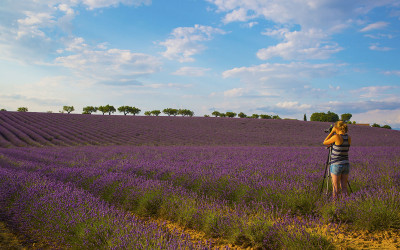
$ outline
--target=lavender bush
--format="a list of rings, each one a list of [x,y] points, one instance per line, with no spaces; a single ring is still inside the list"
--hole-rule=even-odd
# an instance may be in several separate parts
[[[1,211],[6,215],[8,222],[25,234],[48,243],[51,247],[62,248],[73,248],[104,249],[186,249],[209,248],[201,243],[193,243],[187,235],[174,234],[154,223],[145,223],[131,214],[117,208],[70,184],[61,183],[44,177],[39,174],[0,168],[1,179],[0,184],[1,191],[0,195]]]

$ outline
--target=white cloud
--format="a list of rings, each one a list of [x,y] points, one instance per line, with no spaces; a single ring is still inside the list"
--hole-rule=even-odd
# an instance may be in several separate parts
[[[359,123],[367,123],[371,124],[376,123],[381,125],[385,125],[387,124],[391,126],[392,128],[396,128],[399,129],[400,127],[400,109],[388,110],[378,109],[374,109],[373,110],[365,111],[367,112],[353,114],[352,120],[353,120]]]
[[[283,59],[292,60],[323,59],[327,59],[333,54],[342,50],[337,43],[331,42],[329,41],[328,36],[323,30],[312,29],[301,31],[295,31],[291,32],[286,29],[281,29],[273,31],[269,30],[263,34],[274,35],[281,37],[283,36],[284,41],[274,46],[262,49],[260,49],[257,53],[258,58],[265,60],[275,57],[282,57]]]
[[[291,23],[289,24],[298,24],[305,29],[316,28],[335,29],[339,26],[344,27],[361,15],[365,14],[377,7],[386,6],[390,6],[398,4],[397,0],[374,1],[372,0],[356,0],[352,1],[340,0],[327,0],[323,1],[313,0],[250,0],[246,1],[240,0],[206,0],[217,7],[217,12],[226,12],[224,20],[229,20],[234,21],[243,20],[247,21],[256,18],[263,18],[279,24]],[[227,18],[227,16],[236,16],[239,18]],[[235,15],[231,13],[241,13]]]
[[[132,84],[137,85],[138,83],[135,79],[141,76],[152,74],[160,70],[161,62],[155,57],[141,53],[134,53],[128,50],[113,49],[103,50],[96,48],[92,48],[85,43],[83,38],[75,38],[66,49],[66,51],[71,52],[71,55],[61,56],[55,59],[56,65],[62,66],[71,69],[81,77],[89,78],[107,84],[123,85]]]
[[[330,85],[329,84],[329,88],[333,90],[340,90],[340,86],[335,86],[337,87]]]
[[[259,24],[257,23],[259,22],[250,22],[244,25],[247,26],[245,27],[251,28]]]
[[[343,50],[337,43],[331,41],[332,35],[339,32],[355,23],[359,16],[364,15],[376,7],[395,5],[399,1],[395,0],[380,1],[364,0],[347,1],[345,0],[327,0],[323,1],[311,0],[251,0],[247,1],[237,0],[206,0],[212,3],[217,7],[217,12],[225,13],[223,20],[224,23],[238,21],[247,22],[259,18],[263,18],[274,23],[279,27],[285,26],[291,28],[284,32],[282,37],[283,41],[274,46],[267,47],[259,50],[257,55],[260,59],[265,60],[275,57],[279,57],[289,60],[328,59],[333,54]],[[370,30],[384,27],[386,23],[380,22],[366,27],[362,30]],[[292,31],[297,25],[300,29],[297,31]],[[281,28],[275,32],[282,32]],[[272,35],[273,31],[270,31],[268,35]]]
[[[353,101],[342,101],[344,100],[336,101],[330,101],[326,103],[318,103],[318,107],[323,110],[330,110],[339,113],[349,112],[350,113],[362,113],[367,112],[370,110],[377,110],[375,109],[384,110],[396,110],[400,108],[400,103],[397,98],[383,98],[377,97],[373,98],[369,98],[365,100]]]
[[[186,76],[190,76],[197,77],[204,76],[207,71],[211,70],[210,68],[192,67],[182,67],[176,71],[171,74],[175,75]]]
[[[194,85],[190,84],[188,84],[172,83],[162,84],[164,83],[154,83],[152,84],[148,84],[145,86],[142,87],[147,87],[155,89],[166,88],[180,89],[185,88],[190,88]]]
[[[369,49],[375,51],[383,51],[383,52],[392,50],[394,48],[386,47],[382,47],[377,43],[375,44],[373,44],[369,46]]]
[[[253,0],[249,1],[235,0],[207,0],[216,5],[219,12],[225,12],[227,13],[224,19],[225,22],[230,21],[247,21],[254,18],[264,18],[280,24],[289,23],[299,24],[306,29],[318,27],[319,28],[328,28],[343,24],[351,18],[353,13],[360,5],[359,1],[350,2],[342,0],[330,0],[324,1],[302,0],[298,1],[286,0]],[[364,5],[369,5],[369,3],[365,3]]]
[[[394,36],[390,34],[373,34],[375,35],[370,34],[366,34],[365,37],[368,37],[374,39],[390,39],[394,38]]]
[[[247,15],[247,10],[243,8],[238,8],[240,9],[236,9],[226,15],[223,21],[224,23],[228,23],[236,21],[241,21],[243,22],[248,20],[252,18],[252,17]]]
[[[80,37],[76,37],[66,42],[66,45],[65,50],[69,52],[81,52],[85,50],[88,46],[85,42],[84,38]]]
[[[71,22],[79,12],[79,8],[84,5],[89,9],[101,8],[120,5],[119,4],[139,6],[151,4],[151,0],[43,0],[39,1],[33,0],[15,0],[3,2],[0,11],[0,34],[0,50],[2,51],[0,58],[11,61],[18,61],[22,63],[43,63],[43,61],[48,60],[48,56],[55,52],[63,50],[64,44],[61,42],[72,37],[70,30],[72,26]],[[54,36],[54,31],[57,31],[57,36]]]
[[[60,4],[59,3],[58,8],[60,11],[64,11],[67,15],[74,15],[75,13],[75,12],[71,7],[66,4]]]
[[[359,89],[353,90],[350,92],[357,94],[359,94],[361,98],[370,98],[377,99],[383,96],[387,96],[388,94],[385,95],[385,91],[386,92],[389,90],[393,90],[398,88],[399,87],[391,86],[369,86],[367,87],[363,87]]]
[[[224,91],[224,96],[227,97],[239,97],[246,93],[246,90],[243,88],[236,88],[232,89],[229,89],[231,90]]]
[[[307,104],[298,104],[300,103],[296,101],[290,102],[291,101],[286,101],[284,102],[280,102],[276,104],[276,107],[284,109],[297,110],[302,110],[311,108],[311,105]]]
[[[250,86],[246,85],[248,86],[229,89],[222,92],[213,92],[208,96],[212,97],[216,96],[221,97],[226,97],[226,101],[230,98],[235,98],[240,97],[242,102],[243,101],[247,100],[250,101],[254,101],[257,99],[263,99],[265,100],[273,98],[280,98],[281,96],[274,90],[273,89],[256,86]]]
[[[23,106],[27,106],[27,104],[32,103],[34,103],[38,105],[61,105],[65,103],[65,99],[48,97],[47,96],[43,98],[41,97],[28,96],[17,94],[1,94],[0,96],[0,100],[2,100],[2,103],[7,103],[16,104],[20,103],[19,105]]]
[[[194,27],[181,27],[175,28],[171,34],[171,38],[159,43],[161,45],[166,47],[166,51],[162,53],[163,56],[171,60],[177,60],[180,62],[190,62],[194,61],[193,55],[194,56],[207,48],[201,43],[203,42],[212,40],[214,34],[226,34],[223,30],[209,26],[205,26],[196,24]]]
[[[26,17],[23,19],[18,19],[17,21],[20,26],[29,26],[34,27],[38,25],[42,25],[44,24],[48,25],[49,24],[54,23],[54,17],[49,13],[37,13],[29,11],[25,11],[24,13]]]
[[[86,5],[90,9],[102,8],[107,7],[114,6],[118,6],[119,4],[130,5],[138,6],[143,5],[149,5],[153,2],[150,0],[82,0],[82,3]]]
[[[303,88],[303,90],[299,90],[299,91],[307,93],[306,95],[308,96],[312,95],[317,97],[321,97],[322,96],[326,93],[327,93],[327,91],[323,89],[319,88],[315,88],[309,85],[305,85]]]
[[[0,101],[3,105],[7,105],[11,110],[15,110],[21,106],[27,106],[30,111],[42,111],[57,106],[66,105],[70,91],[76,90],[76,86],[72,87],[70,83],[73,83],[72,79],[64,76],[55,76],[53,77],[44,77],[37,81],[15,86],[13,89],[6,92],[8,94],[0,94]]]
[[[384,74],[387,75],[395,75],[400,76],[400,70],[395,70],[393,71],[385,71]]]
[[[368,25],[360,30],[360,32],[367,32],[372,30],[381,29],[387,27],[389,23],[385,22],[375,22],[377,23],[373,23]]]
[[[335,64],[313,64],[298,62],[293,62],[286,64],[281,64],[277,63],[273,64],[269,63],[248,67],[235,68],[223,72],[223,78],[229,78],[231,77],[240,79],[244,82],[249,85],[276,87],[281,88],[286,88],[286,87],[300,84],[304,85],[303,81],[319,77],[325,77],[336,73],[338,69],[341,65]]]
[[[263,113],[272,114],[277,114],[281,117],[289,116],[291,117],[295,116],[299,117],[303,117],[303,113],[308,113],[315,108],[312,105],[308,104],[302,104],[296,101],[280,101],[282,102],[275,103],[271,103],[268,105],[261,107],[259,107],[256,109]]]

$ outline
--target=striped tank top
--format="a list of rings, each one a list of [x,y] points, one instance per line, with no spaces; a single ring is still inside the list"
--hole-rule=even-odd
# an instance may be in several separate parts
[[[332,147],[331,159],[330,164],[344,164],[349,163],[348,153],[350,146],[348,139],[348,135],[346,134],[340,136],[343,138],[343,142],[341,145],[337,145],[333,144]]]

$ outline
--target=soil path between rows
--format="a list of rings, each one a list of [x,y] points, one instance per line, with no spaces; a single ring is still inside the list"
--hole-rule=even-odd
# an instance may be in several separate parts
[[[24,249],[23,245],[21,244],[21,240],[14,234],[9,230],[7,226],[4,222],[0,222],[0,249]]]
[[[335,245],[338,249],[400,249],[400,230],[390,230],[375,232],[361,231],[363,230],[356,231],[352,230],[347,226],[341,226],[341,232],[339,233],[332,231],[327,233],[333,241]],[[226,249],[226,247],[237,250],[242,249],[253,249],[251,248],[244,248],[240,246],[229,244],[222,239],[218,238],[207,238],[206,233],[183,227],[176,223],[163,219],[141,218],[150,222],[156,222],[156,223],[172,232],[189,235],[193,242],[207,242],[215,249]],[[0,221],[0,249],[51,249],[46,243],[29,240],[30,241],[25,240],[23,236],[12,231],[5,222]]]
[[[326,232],[328,237],[333,241],[337,249],[400,249],[400,230],[393,229],[384,231],[369,232],[364,230],[354,230],[345,225],[340,227],[340,233],[333,231],[334,230]],[[203,242],[211,242],[211,245],[216,249],[223,249],[227,246],[231,249],[253,249],[251,248],[246,248],[226,243],[223,239],[217,238],[208,238],[205,233],[194,230],[193,229],[185,228],[176,223],[162,219],[148,219],[155,222],[171,231],[175,231],[189,235],[194,242],[202,241]],[[335,228],[334,226],[329,228]]]
[[[5,222],[1,221],[0,222],[0,249],[15,250],[37,249],[50,249],[52,248],[43,243],[35,242],[29,240],[23,239],[26,238],[22,235],[20,235],[12,230],[11,229]]]

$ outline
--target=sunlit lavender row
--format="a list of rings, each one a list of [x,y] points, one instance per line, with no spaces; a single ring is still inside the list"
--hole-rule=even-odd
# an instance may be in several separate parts
[[[32,240],[46,242],[47,247],[57,248],[118,249],[208,249],[206,242],[193,242],[188,235],[170,231],[153,222],[144,222],[128,212],[117,208],[70,183],[63,183],[46,177],[41,174],[12,169],[0,168],[0,213],[4,215],[7,223],[11,223],[19,232],[24,234]]]
[[[166,146],[162,147],[146,146],[87,146],[77,147],[19,148],[0,149],[3,168],[14,172],[30,172],[58,183],[60,182],[85,190],[94,196],[125,211],[130,211],[141,216],[167,219],[183,226],[205,232],[209,237],[221,237],[231,243],[265,247],[278,245],[285,247],[295,246],[297,242],[303,242],[299,238],[307,238],[318,233],[300,232],[292,239],[285,232],[284,225],[294,224],[293,219],[300,215],[309,228],[316,228],[333,222],[346,223],[357,228],[375,230],[400,227],[400,169],[399,163],[400,147],[379,146],[373,147],[353,147],[351,152],[352,170],[350,182],[353,192],[345,201],[334,205],[326,195],[319,192],[323,178],[327,150],[322,147],[266,147],[244,146],[229,147],[223,146]],[[328,244],[322,234],[309,243],[313,245]]]
[[[273,120],[242,118],[200,117],[173,117],[163,116],[157,117],[135,116],[116,116],[38,113],[24,112],[8,112],[0,111],[0,147],[51,146],[98,145],[221,145],[282,146],[319,146],[325,130],[329,127],[330,123],[314,122],[308,122],[293,120]],[[354,144],[360,146],[372,146],[385,144],[393,146],[400,146],[400,132],[358,125],[350,125],[350,131],[354,138]]]

